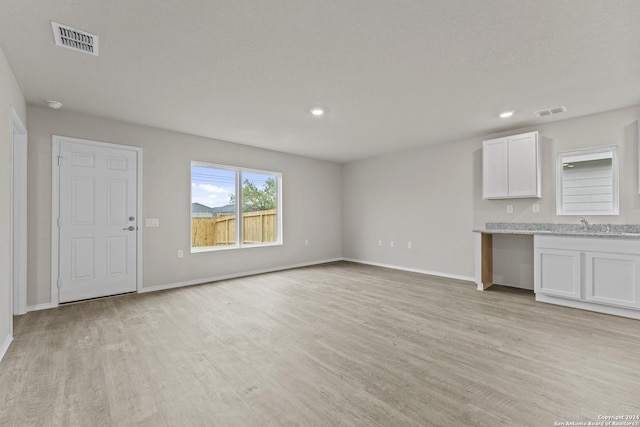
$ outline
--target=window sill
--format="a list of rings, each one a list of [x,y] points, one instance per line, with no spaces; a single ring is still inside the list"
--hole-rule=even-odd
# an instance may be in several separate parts
[[[212,252],[232,250],[243,249],[256,248],[260,248],[277,246],[281,246],[284,244],[281,242],[271,242],[273,243],[250,244],[245,244],[241,246],[237,245],[220,246],[216,246],[202,247],[191,248],[191,253],[197,253]]]

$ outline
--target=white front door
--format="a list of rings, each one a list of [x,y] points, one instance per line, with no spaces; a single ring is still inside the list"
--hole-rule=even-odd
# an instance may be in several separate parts
[[[137,269],[137,166],[137,152],[132,150],[67,140],[61,138],[59,149],[59,273],[58,278],[59,302],[66,302],[136,291]]]

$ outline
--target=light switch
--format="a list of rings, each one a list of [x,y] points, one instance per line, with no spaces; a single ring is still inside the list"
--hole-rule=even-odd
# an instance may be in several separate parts
[[[147,218],[146,220],[145,218],[145,223],[146,227],[159,227],[159,219]]]

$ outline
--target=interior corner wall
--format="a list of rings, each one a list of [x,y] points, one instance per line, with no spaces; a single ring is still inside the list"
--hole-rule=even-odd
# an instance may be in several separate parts
[[[342,213],[341,209],[342,167],[338,164],[185,134],[96,117],[28,105],[29,150],[28,155],[29,178],[28,219],[29,236],[28,249],[29,263],[27,301],[28,307],[51,303],[51,217],[52,135],[56,135],[143,147],[143,218],[139,222],[143,238],[143,290],[168,285],[205,281],[210,278],[239,275],[244,273],[319,262],[341,258]],[[191,182],[190,161],[196,161],[283,172],[283,245],[197,253],[190,253]],[[144,218],[159,218],[159,228],[144,228]],[[184,258],[177,259],[178,249],[184,250]]]
[[[472,232],[473,214],[474,165],[472,153],[478,141],[464,141],[456,143],[436,145],[347,164],[343,170],[344,183],[343,210],[343,251],[345,258],[363,261],[369,263],[438,274],[471,280],[474,274],[474,237]]]
[[[26,124],[26,107],[25,100],[3,52],[0,49],[0,186],[0,245],[0,360],[12,337],[12,273],[12,214],[13,209],[12,196],[13,152],[12,121],[12,110],[16,111],[22,122]]]

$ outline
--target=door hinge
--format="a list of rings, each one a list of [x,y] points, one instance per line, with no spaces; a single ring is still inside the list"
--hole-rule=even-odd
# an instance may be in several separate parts
[[[59,229],[61,226],[61,222],[60,218],[57,218],[57,225]]]
[[[61,166],[62,165],[62,161],[63,157],[61,156],[57,156],[58,167],[59,166]]]
[[[61,278],[58,278],[57,281],[57,288],[60,289],[61,289],[62,282]]]

